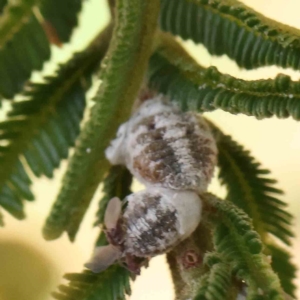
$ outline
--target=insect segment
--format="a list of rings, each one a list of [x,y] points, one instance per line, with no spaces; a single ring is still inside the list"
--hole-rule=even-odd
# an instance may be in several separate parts
[[[160,188],[147,188],[147,189],[130,195],[124,199],[126,206],[123,213],[121,209],[122,202],[117,198],[113,198],[108,205],[105,216],[106,235],[110,245],[96,248],[93,256],[90,262],[84,265],[94,272],[99,272],[105,269],[115,261],[118,260],[125,264],[130,271],[139,274],[141,266],[145,265],[150,258],[159,254],[165,253],[192,233],[200,222],[201,214],[201,202],[197,194],[191,191],[177,191]]]
[[[208,127],[203,118],[194,113],[189,112],[183,113],[160,95],[155,98],[144,102],[136,113],[132,116],[128,122],[120,126],[117,137],[106,150],[106,156],[112,164],[122,164],[127,166],[127,167],[137,179],[147,186],[154,186],[180,190],[194,190],[198,192],[205,192],[213,174],[214,168],[216,163],[217,151],[215,141]]]

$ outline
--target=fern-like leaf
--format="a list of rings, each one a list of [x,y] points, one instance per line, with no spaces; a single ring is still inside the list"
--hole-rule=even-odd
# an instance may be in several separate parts
[[[217,0],[213,1],[203,0],[178,0],[174,1],[166,0],[161,0],[162,4],[160,23],[162,29],[180,36],[185,40],[190,39],[197,43],[203,43],[211,54],[218,55],[226,54],[237,62],[240,66],[251,69],[261,66],[272,65],[276,65],[287,68],[299,69],[300,65],[300,31],[267,18],[238,1],[226,0]]]
[[[85,93],[89,86],[90,77],[104,55],[107,45],[93,42],[87,50],[75,55],[66,65],[62,65],[56,76],[45,78],[45,83],[39,84],[31,84],[25,94],[26,100],[18,102],[14,102],[8,119],[0,123],[0,142],[2,143],[0,160],[1,164],[0,177],[0,205],[19,219],[24,218],[23,205],[23,199],[34,200],[30,189],[31,180],[24,169],[23,162],[24,157],[35,176],[45,175],[51,178],[53,174],[53,170],[59,166],[60,160],[67,157],[69,147],[74,145],[75,140],[79,132],[79,127],[85,107]]]
[[[109,168],[109,164],[105,157],[104,151],[114,137],[119,125],[129,117],[132,106],[142,82],[143,76],[149,59],[159,11],[159,0],[146,1],[134,0],[121,0],[117,2],[116,15],[116,24],[109,50],[100,73],[102,83],[95,99],[95,104],[92,109],[90,118],[82,130],[73,156],[69,163],[67,171],[63,180],[64,184],[46,222],[43,232],[46,239],[54,239],[59,237],[65,230],[68,234],[70,239],[74,240],[80,224],[95,191]],[[87,156],[86,149],[90,149]]]
[[[276,180],[269,178],[270,171],[262,168],[260,164],[251,156],[251,154],[229,136],[224,134],[217,128],[213,126],[213,130],[216,137],[219,152],[218,163],[220,170],[219,177],[222,184],[226,186],[228,193],[226,199],[232,202],[246,212],[253,220],[254,227],[260,234],[263,240],[267,240],[267,233],[270,233],[289,245],[290,239],[293,235],[291,229],[292,215],[285,210],[287,204],[278,198],[283,192],[275,186]]]
[[[125,167],[121,166],[113,166],[106,177],[103,182],[104,186],[103,187],[103,196],[100,201],[98,210],[97,215],[97,219],[95,225],[103,224],[104,220],[104,216],[107,205],[110,199],[117,197],[122,200],[128,195],[132,193],[130,188],[132,181],[132,176],[130,172]]]
[[[78,13],[81,9],[81,0],[67,0],[69,1],[45,0],[41,1],[37,0],[18,0],[16,1],[11,1],[4,9],[0,19],[0,94],[7,98],[12,98],[15,94],[23,89],[24,85],[30,77],[33,70],[41,70],[44,62],[50,58],[50,49],[49,40],[58,39],[58,43],[68,41],[73,29],[77,24],[77,17]]]
[[[234,272],[238,279],[244,280],[248,286],[248,290],[249,300],[260,295],[260,291],[263,293],[264,299],[277,300],[282,300],[282,292],[280,282],[277,276],[272,270],[267,258],[262,252],[263,246],[259,236],[253,229],[250,219],[243,211],[236,207],[231,202],[221,200],[209,194],[205,197],[208,212],[205,217],[215,225],[214,232],[214,239],[215,251],[225,258],[225,261],[232,265]]]
[[[232,299],[231,294],[229,293],[231,286],[231,270],[229,264],[220,262],[213,265],[206,274],[201,277],[199,290],[194,300],[221,300]]]
[[[72,33],[73,29],[78,25],[78,14],[81,10],[83,0],[66,0],[62,1],[58,0],[43,0],[40,10],[46,22],[45,26],[49,28],[49,33],[51,37],[51,34],[57,35],[58,41],[56,42],[68,42]]]
[[[68,286],[59,286],[59,292],[53,293],[54,298],[60,300],[94,300],[98,299],[113,300],[125,300],[125,294],[130,294],[129,272],[123,268],[115,265],[111,267],[105,271],[98,274],[93,273],[90,271],[85,271],[81,273],[66,274],[65,278],[69,280],[70,282]]]
[[[23,87],[25,83],[30,77],[32,70],[41,70],[44,61],[50,58],[50,47],[46,35],[37,18],[32,11],[33,7],[37,4],[38,0],[29,0],[25,1],[11,1],[5,8],[0,18],[0,94],[5,97],[9,98],[13,97],[15,93],[20,91]]]
[[[268,244],[267,247],[267,253],[269,253],[271,257],[271,264],[273,269],[275,273],[277,273],[279,278],[281,282],[281,285],[285,292],[290,295],[294,297],[295,297],[296,286],[295,285],[293,281],[296,277],[296,272],[297,268],[295,266],[291,261],[291,256],[287,251],[280,247],[274,244]]]
[[[221,73],[214,67],[205,68],[198,65],[172,38],[162,35],[162,44],[156,53],[151,57],[148,75],[149,85],[160,92],[167,95],[180,106],[183,110],[210,111],[220,109],[235,114],[241,113],[247,115],[256,117],[259,119],[275,116],[279,118],[286,118],[290,116],[297,120],[300,120],[300,83],[297,81],[292,81],[290,77],[280,73],[275,79],[247,81],[235,78],[229,75],[225,75]]]

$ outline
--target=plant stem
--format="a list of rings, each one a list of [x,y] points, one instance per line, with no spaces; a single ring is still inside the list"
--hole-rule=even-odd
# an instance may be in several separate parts
[[[107,56],[103,62],[100,77],[102,82],[95,99],[96,103],[93,107],[89,121],[85,124],[63,180],[63,185],[49,217],[44,228],[44,235],[46,239],[56,239],[66,230],[71,240],[74,240],[81,221],[88,207],[92,197],[108,168],[109,164],[104,155],[104,151],[114,137],[119,125],[130,117],[132,106],[142,83],[152,49],[153,38],[156,30],[160,4],[159,0],[146,1],[140,0],[118,0],[116,11],[116,25]]]

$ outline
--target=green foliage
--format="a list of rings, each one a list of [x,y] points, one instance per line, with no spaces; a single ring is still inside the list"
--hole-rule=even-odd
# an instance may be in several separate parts
[[[293,235],[291,230],[292,216],[285,209],[287,204],[277,198],[283,192],[274,186],[276,181],[268,177],[270,171],[262,168],[260,164],[251,156],[251,154],[229,136],[224,134],[217,128],[211,124],[217,143],[219,152],[218,161],[220,171],[219,176],[221,183],[226,186],[228,192],[226,199],[242,209],[252,218],[254,227],[264,241],[267,245],[267,251],[272,257],[272,266],[274,270],[278,275],[281,281],[282,286],[286,293],[294,296],[295,288],[293,281],[296,276],[295,271],[295,267],[290,261],[290,255],[279,247],[274,245],[268,245],[269,238],[268,233],[272,234],[290,246],[290,239]]]
[[[206,195],[206,201],[210,212],[215,210],[215,213],[210,213],[206,214],[206,218],[215,225],[213,236],[215,251],[224,257],[225,261],[230,264],[235,275],[240,280],[244,280],[248,286],[248,290],[249,298],[258,296],[262,290],[265,299],[276,300],[282,299],[280,282],[278,278],[273,272],[271,267],[268,262],[267,257],[262,253],[263,245],[258,234],[254,231],[249,217],[241,210],[228,201],[220,200],[211,195]]]
[[[160,25],[163,30],[170,32],[183,38],[184,40],[191,39],[196,43],[203,43],[210,53],[216,55],[226,54],[237,62],[240,66],[251,69],[261,66],[272,65],[276,65],[287,68],[299,69],[300,65],[300,42],[299,44],[300,32],[298,30],[274,21],[265,17],[239,2],[232,0],[216,0],[212,1],[204,0],[180,0],[174,1],[162,0],[162,6],[160,18]]]
[[[262,168],[260,164],[251,156],[250,152],[246,150],[229,136],[224,134],[217,128],[213,127],[214,133],[217,140],[218,149],[219,153],[218,158],[218,163],[220,170],[219,177],[222,184],[226,186],[228,193],[226,199],[233,202],[237,206],[244,210],[253,220],[254,227],[265,241],[267,238],[266,234],[270,233],[280,239],[289,246],[291,237],[293,237],[291,230],[292,215],[285,210],[287,204],[282,201],[278,198],[283,192],[275,186],[277,181],[269,177],[270,171]]]
[[[65,42],[69,40],[72,30],[77,24],[77,15],[81,8],[81,1],[77,0],[61,1],[45,0],[41,1],[37,0],[17,0],[10,3],[5,7],[0,20],[0,94],[7,98],[13,97],[16,93],[21,91],[25,83],[30,78],[32,70],[41,70],[44,62],[50,58],[50,45],[48,39],[53,39],[52,35],[57,36],[61,41]],[[38,9],[41,3],[40,12]],[[46,18],[46,23],[42,18]]]
[[[184,111],[204,112],[219,109],[235,114],[240,113],[260,119],[272,117],[300,119],[300,81],[295,82],[288,76],[279,73],[275,79],[246,81],[219,72],[215,67],[205,68],[197,64],[176,41],[174,35],[205,45],[210,53],[218,55],[226,54],[237,62],[239,66],[249,69],[269,65],[300,69],[300,31],[265,17],[235,0],[108,0],[112,19],[107,28],[86,48],[60,67],[57,73],[40,83],[27,83],[33,71],[42,69],[43,63],[51,57],[50,44],[61,45],[70,40],[72,32],[78,24],[78,18],[84,0],[0,0],[0,98],[11,98],[21,91],[20,99],[14,99],[5,120],[0,122],[0,206],[18,219],[24,219],[24,200],[32,201],[34,196],[31,190],[31,171],[36,177],[45,176],[52,179],[54,171],[67,156],[70,147],[75,146],[59,193],[42,232],[47,240],[55,239],[65,232],[74,240],[81,222],[96,189],[102,181],[104,195],[99,204],[95,225],[102,225],[108,201],[116,196],[122,199],[131,193],[132,174],[123,166],[110,166],[103,152],[114,137],[119,125],[128,119],[138,101],[134,103],[142,86],[166,95]],[[273,237],[290,246],[292,215],[286,211],[286,204],[278,198],[283,193],[275,185],[276,181],[269,177],[269,171],[265,169],[238,143],[211,124],[218,148],[219,178],[229,193],[224,201],[210,194],[204,194],[202,222],[189,238],[175,246],[168,255],[178,299],[212,300],[235,299],[243,286],[247,286],[247,299],[283,300],[284,292],[293,296],[295,292],[294,280],[296,271],[288,252],[273,241]],[[65,275],[70,284],[61,286],[53,297],[65,300],[110,300],[125,299],[125,293],[130,294],[129,272],[117,264],[98,274],[88,271]],[[92,75],[99,70],[100,87],[94,99],[87,122],[80,128],[85,108],[86,93],[91,84]],[[107,244],[105,235],[102,231],[95,246]],[[192,269],[184,260],[194,259]],[[0,227],[4,224],[0,212]],[[157,30],[158,24],[163,31]]]
[[[231,299],[231,294],[229,293],[231,285],[231,271],[229,265],[225,263],[220,262],[212,265],[207,273],[201,277],[201,281],[199,290],[194,300],[222,300]]]
[[[0,0],[0,13],[2,13],[4,9],[4,8],[7,4],[8,0]]]
[[[178,103],[182,110],[192,110],[201,112],[219,109],[235,114],[241,113],[250,116],[254,116],[260,119],[275,116],[279,118],[286,118],[290,116],[297,120],[300,120],[300,83],[297,81],[293,82],[289,76],[279,74],[275,79],[247,81],[222,74],[214,67],[205,68],[198,65],[181,47],[168,37],[162,36],[162,43],[156,53],[151,57],[148,78],[150,86],[160,92],[169,96],[172,101]]]
[[[5,97],[9,98],[13,97],[15,93],[20,92],[25,83],[30,77],[32,71],[41,69],[44,61],[50,59],[50,49],[47,37],[36,16],[32,12],[33,7],[37,4],[38,0],[29,0],[25,1],[14,1],[5,8],[0,21],[0,63],[1,67],[0,72],[0,94]]]
[[[71,34],[73,30],[78,24],[78,19],[77,14],[81,11],[82,5],[83,0],[63,0],[65,1],[57,0],[42,0],[42,4],[40,10],[47,23],[45,24],[51,26],[58,38],[62,42],[68,42],[70,38]]]
[[[142,81],[142,77],[145,71],[149,57],[156,27],[156,23],[159,10],[159,1],[143,2],[139,1],[119,0],[117,8],[117,25],[114,29],[113,37],[105,60],[100,75],[102,83],[95,99],[95,103],[89,120],[85,125],[82,131],[74,154],[69,163],[62,188],[46,222],[43,232],[45,239],[56,239],[66,230],[70,239],[74,240],[82,219],[88,207],[95,190],[105,174],[109,166],[103,152],[115,134],[119,125],[129,117],[132,105]],[[130,85],[123,78],[130,78]],[[86,149],[90,149],[88,155]]]
[[[103,194],[104,194],[99,203],[99,208],[97,214],[97,219],[95,225],[103,224],[105,211],[108,203],[113,197],[117,197],[122,200],[128,195],[132,193],[130,188],[132,181],[132,176],[130,172],[123,166],[113,166],[109,171],[108,175],[106,177],[103,181]]]
[[[113,266],[105,271],[98,274],[93,273],[89,271],[85,271],[81,273],[68,274],[64,277],[70,281],[69,286],[59,286],[59,292],[53,293],[54,298],[60,300],[94,300],[98,299],[113,300],[125,300],[125,294],[130,294],[129,276],[129,272],[123,268],[119,266]]]
[[[24,94],[25,100],[13,103],[8,119],[0,123],[0,140],[3,144],[0,149],[0,162],[2,167],[0,171],[0,205],[16,217],[20,219],[24,218],[23,199],[33,200],[33,195],[30,190],[31,181],[24,167],[24,158],[33,172],[38,177],[44,174],[51,179],[54,169],[58,167],[61,159],[66,158],[68,154],[68,148],[73,145],[78,134],[85,107],[85,93],[89,87],[90,77],[99,64],[101,59],[104,55],[106,48],[94,42],[86,50],[76,54],[67,64],[63,65],[53,77],[46,77],[44,83],[30,85]]]
[[[274,271],[278,276],[281,282],[281,285],[285,292],[290,295],[294,297],[295,297],[296,286],[293,282],[293,281],[296,277],[296,272],[297,268],[295,266],[291,261],[291,256],[287,251],[280,247],[274,244],[268,244],[267,247],[267,251],[271,256],[271,265]]]

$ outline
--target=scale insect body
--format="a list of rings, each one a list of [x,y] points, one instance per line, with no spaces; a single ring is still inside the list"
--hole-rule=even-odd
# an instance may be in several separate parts
[[[106,156],[112,164],[121,164],[125,165],[139,181],[147,186],[155,186],[179,190],[194,190],[198,192],[203,192],[207,190],[207,187],[212,177],[216,160],[217,150],[215,142],[208,127],[203,118],[194,113],[189,112],[185,113],[181,112],[173,105],[169,103],[162,97],[158,96],[157,98],[149,100],[143,103],[138,111],[131,117],[129,121],[121,125],[116,138],[106,150]]]
[[[198,195],[192,191],[174,191],[161,188],[149,188],[144,190],[130,195],[124,199],[126,206],[122,212],[122,202],[117,198],[113,198],[108,204],[105,216],[106,235],[109,242],[108,246],[96,248],[93,259],[85,266],[95,272],[99,272],[103,270],[116,260],[123,261],[129,270],[138,274],[141,266],[145,264],[149,258],[166,252],[184,239],[192,233],[200,222],[201,214],[201,202]]]
[[[217,152],[216,145],[207,125],[202,118],[193,113],[183,113],[161,96],[145,101],[129,121],[120,126],[116,138],[106,150],[106,156],[112,164],[124,164],[136,178],[146,186],[145,190],[130,195],[125,198],[125,209],[121,208],[121,201],[117,198],[113,198],[109,203],[105,215],[105,230],[109,245],[97,248],[90,262],[85,266],[95,272],[100,272],[117,260],[125,264],[128,269],[134,273],[139,274],[140,269],[153,256],[167,252],[191,234],[199,224],[201,217],[201,193],[205,192],[213,174]]]

